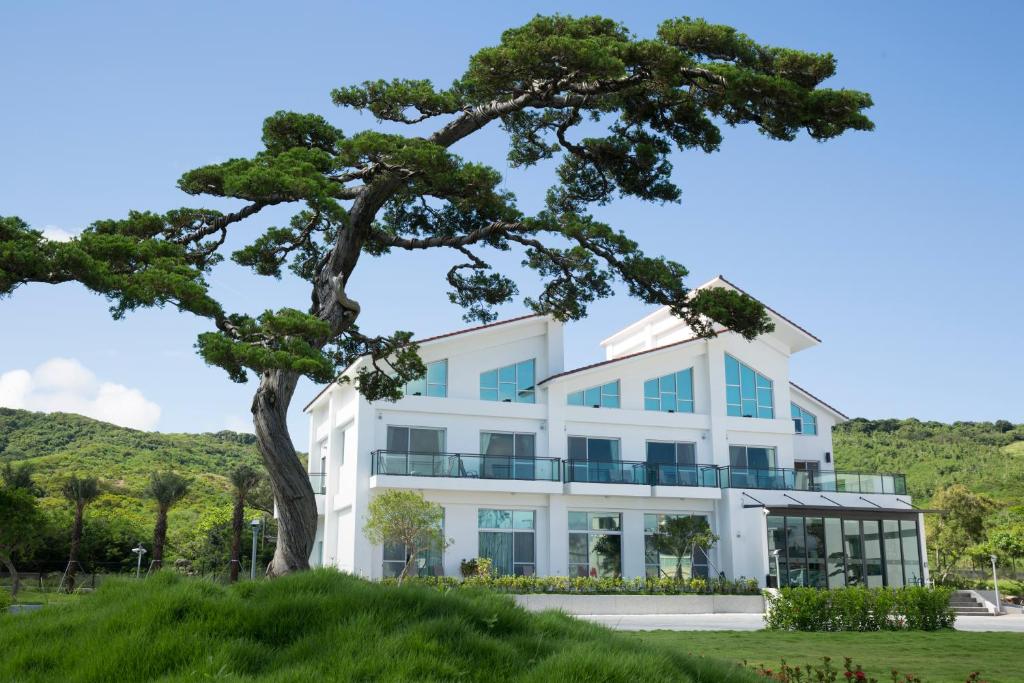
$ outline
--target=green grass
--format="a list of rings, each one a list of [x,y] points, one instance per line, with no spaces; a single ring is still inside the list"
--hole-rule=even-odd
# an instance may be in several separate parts
[[[323,569],[277,580],[243,583],[230,587],[164,573],[142,582],[114,579],[72,604],[57,605],[26,615],[0,615],[0,680],[19,682],[183,681],[210,678],[229,681],[524,681],[570,683],[657,681],[753,683],[754,675],[734,665],[690,656],[677,647],[650,646],[627,636],[555,613],[531,614],[517,608],[509,597],[472,590],[441,592],[434,589],[382,586]]]
[[[13,604],[63,604],[76,601],[85,593],[79,592],[69,594],[65,593],[61,593],[54,590],[38,591],[40,590],[21,588]]]
[[[983,680],[993,683],[1009,683],[1024,680],[1020,654],[1024,649],[1024,634],[997,632],[981,633],[948,631],[936,632],[807,633],[755,632],[659,632],[628,634],[645,645],[669,646],[682,653],[695,653],[728,661],[762,664],[776,670],[782,658],[792,665],[809,663],[820,664],[823,656],[831,657],[835,666],[842,667],[844,657],[850,657],[878,680],[889,680],[890,669],[918,675],[925,683],[963,683],[970,671],[981,670]]]

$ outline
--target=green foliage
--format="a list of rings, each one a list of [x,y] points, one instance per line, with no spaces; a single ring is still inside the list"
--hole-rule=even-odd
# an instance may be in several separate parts
[[[656,578],[646,577],[627,579],[619,577],[605,577],[517,576],[485,574],[478,571],[459,580],[453,577],[415,576],[405,579],[405,583],[433,587],[443,591],[457,588],[466,589],[485,589],[489,591],[514,594],[609,594],[642,595],[723,594],[735,595],[757,595],[760,590],[755,579],[742,579],[732,580],[716,578],[706,579],[702,578],[680,579],[661,577]],[[383,584],[398,583],[395,579],[384,579]]]
[[[442,549],[449,544],[443,533],[442,528],[444,511],[440,505],[425,500],[419,491],[390,489],[375,497],[369,504],[363,533],[370,542],[377,545],[388,544],[404,545],[408,559],[398,579],[400,585],[418,556],[434,548]]]
[[[85,568],[134,568],[134,558],[129,551],[141,540],[148,541],[153,532],[153,504],[146,494],[151,472],[171,469],[189,478],[192,492],[169,512],[168,558],[184,557],[197,566],[204,566],[203,557],[191,555],[193,549],[202,547],[200,520],[210,511],[230,506],[233,496],[230,474],[240,463],[261,471],[262,467],[253,435],[227,432],[212,434],[167,434],[130,430],[76,415],[56,413],[46,414],[0,408],[0,462],[16,471],[30,467],[30,479],[42,496],[39,505],[43,521],[38,531],[40,542],[32,553],[19,553],[19,566],[54,569],[66,563],[72,515],[62,495],[61,484],[70,477],[103,477],[103,491],[91,505],[85,522],[80,560]],[[270,501],[261,502],[261,511],[270,508]]]
[[[12,598],[10,594],[4,590],[0,590],[0,614],[5,613],[12,604]]]
[[[73,474],[62,486],[61,492],[65,499],[77,506],[80,505],[84,507],[96,499],[100,494],[99,480],[94,477],[88,477],[80,478]]]
[[[0,679],[34,683],[48,681],[142,681],[220,678],[241,681],[296,681],[303,680],[532,682],[598,680],[608,683],[643,681],[716,681],[722,683],[753,683],[757,677],[739,667],[688,655],[684,649],[643,645],[631,637],[556,613],[531,614],[515,606],[509,598],[476,591],[441,592],[414,587],[396,589],[321,569],[270,581],[245,582],[228,587],[163,573],[144,581],[112,580],[67,608],[51,607],[34,614],[0,618]]]
[[[146,491],[147,495],[154,499],[161,510],[168,510],[185,496],[189,490],[189,480],[180,474],[170,471],[164,472],[155,472],[151,475],[149,484]]]
[[[953,589],[941,588],[907,587],[902,589],[851,587],[830,590],[785,587],[776,592],[766,591],[768,607],[765,619],[767,629],[795,631],[832,631],[933,630],[952,628],[956,616],[948,605]]]

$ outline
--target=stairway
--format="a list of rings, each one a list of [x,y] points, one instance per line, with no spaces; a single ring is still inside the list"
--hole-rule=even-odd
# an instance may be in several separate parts
[[[957,616],[991,616],[991,612],[968,591],[955,591],[951,597],[950,604]]]

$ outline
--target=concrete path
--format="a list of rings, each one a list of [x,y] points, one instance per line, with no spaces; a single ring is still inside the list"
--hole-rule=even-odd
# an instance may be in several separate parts
[[[577,617],[616,629],[628,631],[667,630],[682,631],[723,631],[727,630],[744,631],[761,630],[764,626],[763,616],[759,614],[692,614],[688,615],[582,615]],[[1004,615],[999,617],[983,616],[963,616],[956,619],[956,629],[964,631],[999,631],[1024,633],[1024,617],[1017,615]]]

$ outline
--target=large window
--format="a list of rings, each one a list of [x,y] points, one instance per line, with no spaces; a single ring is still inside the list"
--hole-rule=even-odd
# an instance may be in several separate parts
[[[921,584],[922,570],[919,552],[917,522],[912,519],[853,519],[849,518],[770,514],[767,519],[770,575],[779,577],[780,585],[838,588],[844,586],[895,587]]]
[[[653,537],[660,529],[668,519],[684,517],[688,515],[671,514],[645,513],[644,518],[645,548],[645,559],[646,575],[650,577],[675,578],[678,561],[678,556],[661,553],[656,549]],[[683,555],[681,565],[683,578],[701,577],[706,578],[708,574],[708,560],[704,549],[697,547],[693,555],[687,553]]]
[[[508,402],[535,403],[535,359],[525,361],[481,373],[480,378],[480,398],[484,400]]]
[[[653,468],[656,483],[668,485],[682,485],[695,486],[699,485],[696,464],[695,443],[682,442],[648,441],[646,445],[646,454],[647,464]]]
[[[620,384],[619,379],[606,384],[567,394],[567,405],[610,408],[620,408]]]
[[[380,454],[377,463],[377,474],[421,476],[440,476],[445,466],[444,459],[436,456],[445,451],[445,430],[433,428],[394,426],[388,425],[387,430],[387,450]]]
[[[536,475],[535,444],[535,435],[531,433],[493,432],[481,432],[480,438],[481,442],[480,453],[485,456],[482,460],[483,476],[489,478],[534,480]],[[544,461],[546,468],[551,466],[548,461]],[[551,479],[550,474],[541,478]]]
[[[569,575],[581,577],[617,577],[621,575],[621,514],[604,512],[583,512],[569,511],[568,516],[569,538]]]
[[[731,416],[774,419],[773,381],[729,355],[725,354],[725,366],[727,397],[727,414]]]
[[[775,468],[776,464],[776,449],[771,447],[729,445],[730,465],[735,468],[756,469],[763,470]]]
[[[515,575],[532,576],[536,573],[535,552],[535,512],[531,510],[514,510],[478,509],[479,556],[491,559],[493,571],[500,575]]]
[[[620,457],[620,443],[618,439],[572,436],[568,438],[568,460],[565,465],[566,481],[585,483],[648,484],[648,465],[643,462],[621,462]]]
[[[597,462],[614,462],[620,460],[620,444],[619,439],[590,437],[570,436],[568,440],[568,455],[570,460]]]
[[[694,413],[694,405],[692,368],[684,370],[655,379],[647,380],[644,384],[644,409],[652,411]]]
[[[794,425],[794,430],[796,434],[809,435],[817,435],[817,423],[816,416],[795,403],[791,403],[791,415]]]
[[[411,396],[447,397],[447,360],[440,360],[426,364],[427,369],[426,374],[421,378],[408,382],[405,387],[405,395]]]

